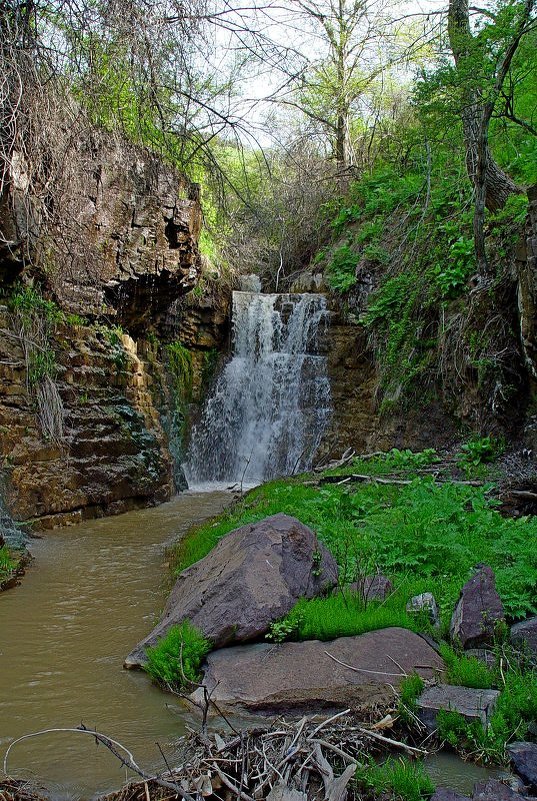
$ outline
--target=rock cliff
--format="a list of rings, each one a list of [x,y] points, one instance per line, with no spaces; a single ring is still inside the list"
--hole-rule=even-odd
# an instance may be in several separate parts
[[[68,154],[62,194],[52,199],[30,187],[23,156],[13,158],[11,182],[0,199],[0,285],[6,301],[0,308],[0,447],[7,505],[16,519],[30,521],[35,528],[46,528],[168,500],[179,481],[170,451],[181,457],[173,439],[181,436],[187,405],[200,400],[209,365],[227,337],[226,293],[200,291],[186,303],[184,296],[196,286],[202,270],[197,238],[201,227],[199,188],[155,155],[95,129]],[[175,343],[187,352],[189,377],[170,375],[169,345]],[[187,388],[179,387],[181,420],[176,417],[177,380],[189,383]],[[18,312],[13,308],[12,295],[22,289],[23,305]],[[42,422],[47,416],[56,415],[58,433]],[[35,342],[35,334],[47,328],[46,341]],[[33,321],[29,328],[24,322],[24,315]],[[43,320],[51,312],[53,325]]]

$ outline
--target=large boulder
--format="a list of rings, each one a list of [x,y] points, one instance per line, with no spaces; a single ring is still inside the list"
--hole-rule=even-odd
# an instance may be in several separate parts
[[[495,576],[490,566],[482,565],[475,574],[463,587],[451,620],[450,633],[452,640],[458,643],[464,648],[474,648],[493,642],[497,623],[504,620],[504,613],[502,603],[495,587]]]
[[[393,704],[396,698],[396,689],[404,676],[417,672],[425,679],[430,679],[444,667],[442,659],[422,637],[408,630],[394,627],[367,633],[359,636],[341,638],[328,642],[313,640],[298,643],[290,642],[277,645],[264,643],[220,649],[208,655],[203,682],[219,708],[238,711],[283,713],[348,708],[361,712]]]
[[[516,772],[533,793],[537,793],[537,744],[529,742],[516,742],[507,746],[507,750],[513,767]]]
[[[311,598],[329,589],[337,582],[338,570],[335,560],[317,538],[314,532],[296,519],[283,514],[278,514],[255,523],[248,524],[227,534],[206,557],[188,568],[180,574],[169,598],[161,621],[147,637],[140,642],[124,663],[127,668],[139,666],[145,662],[145,648],[161,639],[171,626],[188,619],[210,639],[214,647],[256,639],[267,632],[271,623],[285,615],[301,597]]]

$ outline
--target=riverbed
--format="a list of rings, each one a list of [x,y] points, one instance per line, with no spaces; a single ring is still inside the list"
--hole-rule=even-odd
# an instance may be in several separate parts
[[[176,706],[174,699],[153,686],[143,673],[123,670],[122,660],[158,619],[167,594],[164,545],[180,537],[193,524],[219,513],[231,500],[229,492],[187,493],[161,506],[47,532],[41,540],[32,540],[31,551],[35,559],[19,587],[0,594],[0,758],[15,738],[45,729],[87,725],[117,739],[132,751],[139,764],[150,771],[164,767],[157,742],[173,762],[172,741],[184,732],[184,717],[170,710],[167,705]],[[74,733],[52,733],[18,742],[10,753],[8,769],[12,775],[34,776],[47,787],[54,799],[86,799],[119,786],[125,779],[125,769],[101,746],[97,747],[90,737]]]

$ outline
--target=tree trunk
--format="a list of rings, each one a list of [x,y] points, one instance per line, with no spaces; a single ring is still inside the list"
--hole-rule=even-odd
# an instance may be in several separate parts
[[[463,98],[462,122],[466,155],[466,163],[468,175],[475,188],[478,202],[483,194],[485,207],[493,212],[502,208],[510,195],[520,191],[510,177],[501,169],[492,156],[488,143],[488,130],[492,109],[483,99],[478,89],[469,88]],[[462,80],[472,81],[472,72],[478,68],[477,62],[472,66],[471,57],[476,54],[469,20],[468,0],[449,0],[448,25],[449,40],[456,66],[460,70]]]
[[[498,165],[491,154],[488,142],[487,131],[482,131],[485,126],[488,130],[488,124],[484,125],[485,108],[474,99],[462,111],[463,130],[466,155],[466,163],[468,175],[477,192],[480,172],[483,172],[482,178],[485,189],[485,206],[489,211],[494,212],[502,208],[510,195],[520,191],[516,184]]]

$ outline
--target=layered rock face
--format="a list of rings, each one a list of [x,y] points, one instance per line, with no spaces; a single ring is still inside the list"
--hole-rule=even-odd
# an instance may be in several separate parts
[[[196,285],[202,267],[197,242],[202,221],[198,187],[149,151],[129,144],[101,131],[91,131],[83,141],[73,145],[66,158],[66,176],[61,194],[53,198],[28,196],[26,189],[29,182],[23,157],[14,160],[11,185],[0,203],[0,227],[11,244],[9,258],[2,252],[4,266],[9,263],[14,274],[25,250],[42,261],[52,288],[63,308],[85,315],[106,315],[132,332],[141,332],[148,322],[156,325],[174,301]],[[52,202],[54,206],[52,215],[47,208]]]
[[[62,325],[57,331],[54,347],[57,364],[56,384],[63,405],[64,435],[59,443],[44,437],[40,426],[35,394],[28,385],[22,347],[10,329],[11,316],[6,307],[0,307],[0,429],[0,453],[3,458],[7,504],[17,519],[33,521],[35,527],[45,528],[127,510],[167,500],[172,492],[171,460],[166,445],[166,441],[153,400],[152,391],[162,380],[162,371],[139,357],[135,342],[126,335],[111,342],[106,329]]]
[[[181,307],[169,323],[170,311],[198,282],[202,265],[197,242],[201,224],[199,188],[151,152],[120,140],[102,131],[93,130],[73,142],[65,158],[65,175],[50,197],[42,187],[31,186],[24,157],[14,154],[11,181],[0,200],[0,284],[8,287],[18,278],[26,285],[36,278],[47,298],[52,296],[66,316],[47,333],[46,355],[52,364],[39,364],[39,343],[33,347],[35,365],[29,364],[25,351],[33,333],[22,335],[23,323],[6,307],[0,307],[0,455],[3,459],[7,506],[18,520],[31,520],[37,527],[47,527],[164,501],[175,490],[166,419],[168,395],[162,343],[179,338],[179,319],[188,327],[189,311]],[[64,431],[60,437],[52,437],[40,421],[52,401],[45,390],[51,386],[56,394],[54,414],[61,416]],[[215,325],[215,342],[191,343],[197,355],[192,360],[198,395],[205,361],[202,351],[219,346],[219,325]],[[204,312],[207,328],[216,314],[212,302]],[[73,312],[84,317],[83,326],[73,319]],[[40,315],[42,310],[29,308],[23,313]],[[45,377],[31,374],[45,366]]]

